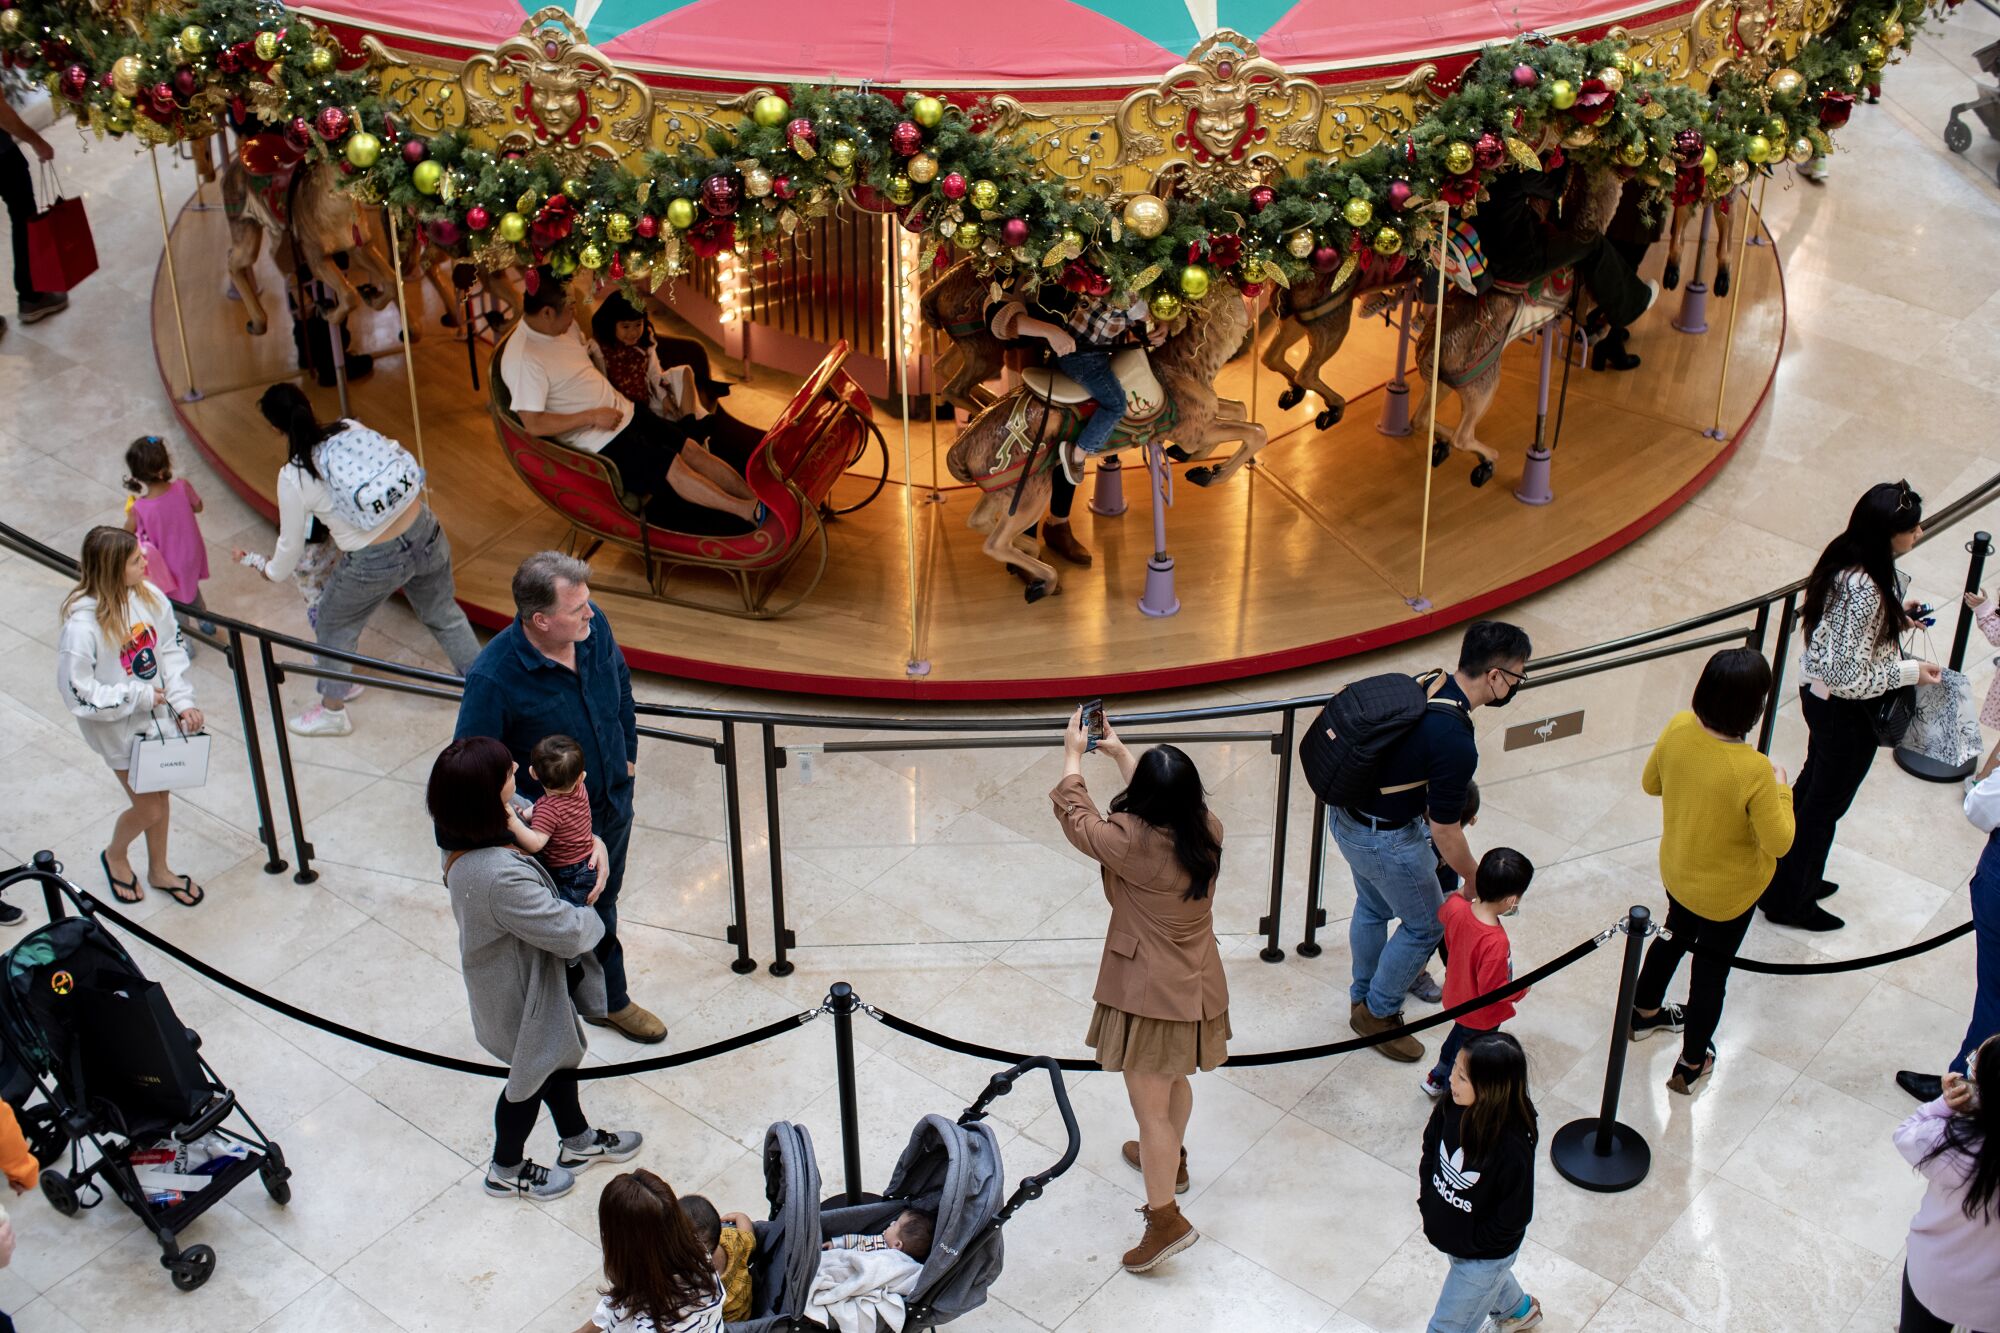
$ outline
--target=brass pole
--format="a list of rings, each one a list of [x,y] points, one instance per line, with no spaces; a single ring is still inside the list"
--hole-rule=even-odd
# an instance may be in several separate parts
[[[930,503],[943,503],[938,465],[939,430],[936,415],[937,399],[937,329],[927,326],[929,351],[930,379],[929,405],[932,481]]]
[[[1252,357],[1252,381],[1248,415],[1250,422],[1254,424],[1258,421],[1259,403],[1259,389],[1261,358],[1259,346],[1259,305],[1262,300],[1261,296],[1248,298],[1250,321],[1250,353]],[[1253,456],[1246,465],[1254,465],[1256,460]]]
[[[895,215],[885,213],[883,231],[885,242],[885,293],[888,317],[884,326],[893,338],[893,357],[898,370],[902,408],[902,445],[905,479],[903,492],[906,523],[906,557],[908,574],[909,650],[905,673],[913,677],[928,676],[931,665],[920,656],[919,633],[919,596],[916,548],[916,515],[913,493],[914,483],[909,416],[909,367],[902,322],[902,297],[909,281],[901,263]]]
[[[1727,438],[1721,428],[1729,369],[1737,323],[1737,314],[1742,298],[1743,264],[1749,235],[1753,228],[1749,193],[1747,188],[1740,193],[1744,216],[1738,220],[1738,248],[1736,260],[1737,286],[1733,292],[1726,329],[1724,357],[1719,377],[1712,426],[1705,434],[1709,439],[1722,440]],[[1758,202],[1755,213],[1757,221],[1761,224],[1761,206],[1769,177],[1765,176],[1759,183]]]
[[[1432,452],[1436,438],[1435,428],[1440,386],[1440,378],[1446,246],[1448,241],[1450,205],[1444,204],[1440,227],[1436,263],[1438,279],[1430,390],[1427,413],[1427,429],[1421,453],[1425,469],[1424,499],[1420,543],[1418,581],[1413,606],[1422,602],[1427,569],[1427,550],[1433,474]]]
[[[395,208],[389,207],[384,210],[388,217],[392,246],[392,261],[399,323],[402,339],[406,381],[408,388],[415,450],[420,468],[424,468],[424,450],[415,374],[414,353],[407,313],[407,292],[400,254],[399,230]],[[429,490],[429,476],[426,468],[424,486],[427,495]]]
[[[156,185],[156,199],[162,232],[165,267],[174,309],[187,389],[181,400],[185,402],[198,401],[202,396],[195,385],[180,291],[178,287],[171,232],[164,201],[163,185],[157,162],[157,147],[149,144],[149,156]]]

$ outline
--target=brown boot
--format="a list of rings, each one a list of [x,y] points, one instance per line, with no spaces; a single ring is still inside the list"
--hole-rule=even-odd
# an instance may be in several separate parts
[[[1135,1141],[1125,1141],[1122,1150],[1123,1159],[1134,1171],[1143,1171],[1141,1163],[1139,1143]],[[1180,1151],[1180,1157],[1177,1172],[1175,1190],[1177,1195],[1186,1193],[1189,1187],[1186,1150],[1184,1146]]]
[[[1066,562],[1082,567],[1089,567],[1093,562],[1092,552],[1077,539],[1068,521],[1046,520],[1041,527],[1040,533],[1043,544],[1051,552]]]
[[[1368,1008],[1365,1002],[1354,1002],[1351,1007],[1350,1028],[1360,1036],[1369,1037],[1402,1026],[1405,1020],[1400,1011],[1385,1018],[1377,1018]],[[1377,1045],[1374,1049],[1388,1058],[1405,1063],[1413,1063],[1422,1060],[1426,1051],[1423,1045],[1415,1036],[1403,1035]]]
[[[653,1044],[665,1041],[668,1034],[667,1026],[652,1013],[629,1001],[626,1006],[601,1018],[584,1018],[585,1022],[594,1026],[614,1028],[633,1041],[645,1044]]]
[[[1145,1217],[1145,1232],[1138,1246],[1124,1254],[1121,1261],[1127,1272],[1147,1272],[1164,1259],[1189,1247],[1199,1239],[1199,1234],[1180,1212],[1177,1204],[1171,1202],[1159,1209],[1141,1206],[1137,1211]]]

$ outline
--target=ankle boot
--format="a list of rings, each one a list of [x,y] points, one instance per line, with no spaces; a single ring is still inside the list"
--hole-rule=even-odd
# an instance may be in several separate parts
[[[1145,1232],[1138,1246],[1124,1254],[1121,1262],[1126,1270],[1134,1273],[1148,1271],[1164,1259],[1189,1247],[1198,1240],[1199,1234],[1180,1212],[1177,1204],[1171,1202],[1160,1208],[1142,1207],[1136,1210],[1145,1218]]]
[[[1640,356],[1625,351],[1626,330],[1619,328],[1611,331],[1593,347],[1589,366],[1594,372],[1609,369],[1622,371],[1634,369],[1642,362]]]
[[[1075,537],[1069,521],[1049,519],[1042,524],[1040,534],[1044,546],[1051,552],[1068,563],[1082,567],[1089,567],[1093,561],[1092,552]]]
[[[1662,286],[1667,290],[1673,290],[1678,287],[1680,279],[1680,268],[1678,256],[1672,256],[1666,263],[1662,278]]]

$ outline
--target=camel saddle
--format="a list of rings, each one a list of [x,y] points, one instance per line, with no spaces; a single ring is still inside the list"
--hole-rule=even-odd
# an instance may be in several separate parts
[[[239,145],[238,158],[248,178],[249,188],[258,196],[271,221],[281,227],[288,221],[289,189],[296,170],[304,160],[305,153],[293,145],[281,133],[270,132],[247,137]]]
[[[1125,392],[1128,407],[1121,426],[1134,427],[1149,423],[1167,407],[1167,396],[1152,370],[1144,348],[1133,347],[1117,352],[1112,359],[1112,369]],[[1023,383],[1032,397],[1061,405],[1078,405],[1094,400],[1091,392],[1055,368],[1035,367],[1021,371]]]
[[[1478,378],[1493,366],[1509,343],[1528,336],[1559,317],[1569,305],[1575,286],[1574,270],[1564,267],[1526,282],[1494,281],[1486,297],[1475,298],[1476,312],[1469,324],[1471,331],[1466,365],[1453,372],[1440,371],[1439,380],[1455,389]],[[1490,299],[1496,294],[1514,297],[1512,306]]]

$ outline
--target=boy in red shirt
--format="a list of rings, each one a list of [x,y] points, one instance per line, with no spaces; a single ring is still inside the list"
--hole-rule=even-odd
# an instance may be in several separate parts
[[[1444,929],[1444,951],[1448,956],[1442,1004],[1449,1009],[1505,985],[1513,976],[1511,947],[1501,918],[1515,913],[1533,874],[1533,866],[1523,854],[1511,848],[1493,848],[1481,858],[1476,879],[1477,897],[1470,896],[1468,885],[1446,895],[1438,913]],[[1425,1076],[1424,1092],[1434,1100],[1447,1091],[1458,1049],[1473,1036],[1497,1029],[1515,1013],[1515,1002],[1527,994],[1526,988],[1459,1017],[1441,1047],[1439,1063]]]
[[[576,906],[594,905],[601,889],[602,843],[593,833],[589,799],[584,783],[586,773],[582,748],[571,736],[557,734],[542,739],[530,753],[530,772],[545,790],[524,824],[517,810],[510,807],[507,818],[517,846],[541,860],[554,882],[558,897]]]

